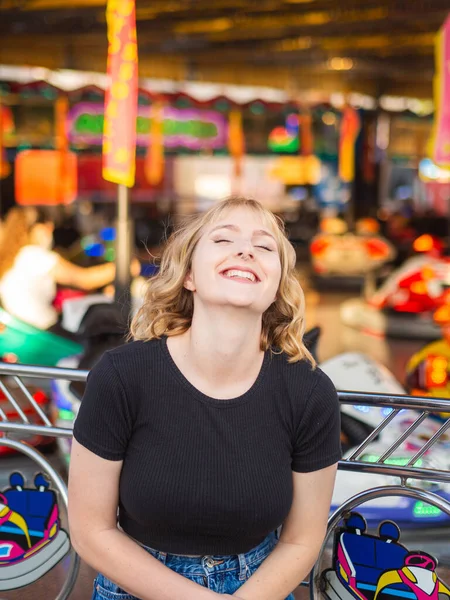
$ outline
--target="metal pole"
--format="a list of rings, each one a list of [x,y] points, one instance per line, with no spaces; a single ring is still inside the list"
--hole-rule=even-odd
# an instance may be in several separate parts
[[[129,188],[122,184],[118,184],[118,202],[117,213],[116,236],[116,266],[115,289],[115,301],[126,310],[124,316],[128,317],[131,309],[131,294],[130,290],[131,278],[130,270],[131,256],[132,224],[129,215]]]

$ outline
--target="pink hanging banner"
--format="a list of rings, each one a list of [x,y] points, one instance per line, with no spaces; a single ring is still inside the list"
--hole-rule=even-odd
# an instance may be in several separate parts
[[[437,35],[436,42],[436,72],[434,80],[434,94],[436,107],[433,140],[433,159],[436,164],[440,166],[450,166],[450,14]]]

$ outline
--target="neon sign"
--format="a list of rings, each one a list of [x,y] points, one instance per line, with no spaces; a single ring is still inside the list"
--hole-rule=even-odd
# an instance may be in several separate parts
[[[194,150],[209,149],[218,149],[226,147],[227,139],[227,123],[225,117],[220,113],[210,110],[188,109],[178,109],[171,107],[165,107],[163,124],[164,142],[165,147],[171,148],[182,147]],[[72,106],[68,116],[68,124],[69,138],[72,143],[81,143],[91,145],[102,145],[104,121],[104,105],[96,103],[83,102]],[[137,145],[143,147],[148,146],[151,138],[150,133],[151,120],[150,115],[150,107],[139,106],[136,123],[137,139]]]
[[[286,123],[285,127],[277,127],[270,132],[268,140],[268,148],[274,152],[285,152],[289,153],[298,152],[299,148],[299,119],[297,114],[289,114],[286,119]]]

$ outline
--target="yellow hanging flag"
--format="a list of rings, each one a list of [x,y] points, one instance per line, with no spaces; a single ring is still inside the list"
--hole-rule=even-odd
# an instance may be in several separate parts
[[[69,104],[66,96],[59,96],[55,103],[55,148],[60,151],[66,152],[69,148],[69,144],[67,128],[67,120]]]
[[[312,118],[311,114],[307,112],[303,112],[299,117],[299,122],[300,148],[300,152],[302,156],[309,156],[313,155],[314,149],[314,141],[312,127]]]
[[[235,109],[230,112],[229,117],[228,140],[228,147],[230,154],[234,159],[234,173],[236,178],[240,177],[242,170],[242,159],[245,153],[245,143],[242,120],[242,111]]]
[[[136,31],[135,0],[108,0],[106,12],[108,33],[108,63],[107,70],[109,78],[109,86],[105,93],[105,111],[103,137],[103,178],[114,183],[133,187],[135,179],[136,122],[137,117],[138,83],[138,57]]]
[[[346,107],[343,112],[340,131],[339,154],[339,176],[342,181],[348,183],[353,182],[355,175],[355,145],[360,129],[360,119],[357,111],[350,107]]]
[[[148,182],[154,186],[160,184],[163,179],[165,166],[164,145],[164,134],[163,130],[164,124],[164,105],[160,102],[155,102],[150,111],[150,136],[148,149],[145,162],[145,175]]]

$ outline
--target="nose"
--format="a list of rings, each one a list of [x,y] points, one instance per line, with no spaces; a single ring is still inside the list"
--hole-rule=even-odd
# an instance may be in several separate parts
[[[242,251],[244,252],[239,252],[238,255],[241,258],[245,260],[253,259],[254,257],[253,253],[252,253],[248,251]]]
[[[254,258],[254,253],[252,245],[249,243],[242,243],[237,253],[237,255],[241,258],[245,260],[250,260]]]

